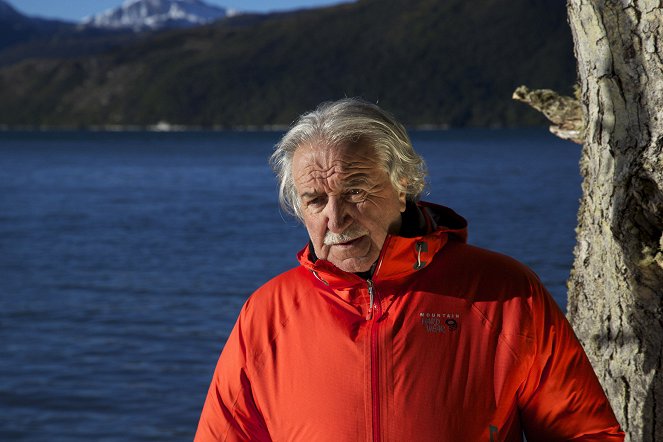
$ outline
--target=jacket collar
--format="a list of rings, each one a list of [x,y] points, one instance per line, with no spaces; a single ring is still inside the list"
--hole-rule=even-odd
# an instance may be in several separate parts
[[[467,224],[466,220],[449,208],[425,202],[418,202],[416,208],[422,215],[427,227],[420,235],[409,237],[394,235],[388,235],[383,246],[374,271],[372,279],[375,282],[394,280],[405,278],[428,266],[436,254],[441,250],[451,237],[463,242],[467,240]],[[349,289],[359,286],[366,287],[366,280],[353,273],[344,272],[327,260],[312,258],[312,247],[310,243],[297,254],[300,264],[309,270],[319,281],[333,289]]]

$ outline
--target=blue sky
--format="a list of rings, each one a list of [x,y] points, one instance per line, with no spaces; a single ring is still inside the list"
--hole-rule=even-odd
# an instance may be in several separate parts
[[[48,18],[54,18],[72,21],[77,21],[86,16],[92,15],[121,5],[124,0],[4,0],[26,15]],[[344,0],[222,0],[203,0],[208,3],[243,11],[262,11],[260,12],[320,6],[340,3]]]

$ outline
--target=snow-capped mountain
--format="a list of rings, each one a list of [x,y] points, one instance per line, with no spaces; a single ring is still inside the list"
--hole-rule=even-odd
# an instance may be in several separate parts
[[[237,13],[235,11],[210,5],[198,0],[125,0],[120,7],[83,19],[82,25],[96,27],[116,29],[151,30],[176,27],[186,27],[202,25]]]

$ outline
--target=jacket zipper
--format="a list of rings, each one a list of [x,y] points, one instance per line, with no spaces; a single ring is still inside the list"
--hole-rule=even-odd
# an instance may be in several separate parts
[[[379,296],[376,296],[373,281],[369,279],[367,281],[370,300],[368,320],[373,320],[371,327],[371,384],[372,406],[372,424],[373,442],[380,442],[380,418],[379,383],[379,355],[378,334],[379,324],[382,314],[382,308]],[[373,312],[375,309],[375,315]]]

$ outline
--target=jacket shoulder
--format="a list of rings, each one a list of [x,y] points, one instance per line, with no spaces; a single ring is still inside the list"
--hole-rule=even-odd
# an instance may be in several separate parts
[[[291,317],[301,309],[302,303],[302,294],[306,292],[305,288],[310,286],[308,271],[300,267],[296,267],[273,278],[257,289],[247,300],[241,310],[235,327],[241,334],[246,345],[247,353],[253,353],[248,357],[255,360],[259,358],[261,354],[279,335],[287,325]]]
[[[534,271],[519,261],[504,254],[457,241],[450,241],[438,254],[433,261],[433,265],[438,273],[445,276],[462,291],[470,290],[475,298],[493,298],[499,294],[503,296],[527,296],[541,288],[541,281]]]
[[[307,270],[300,265],[282,273],[272,278],[261,286],[248,298],[243,310],[251,309],[268,310],[275,308],[284,303],[293,302],[303,287],[310,285],[310,279]]]

